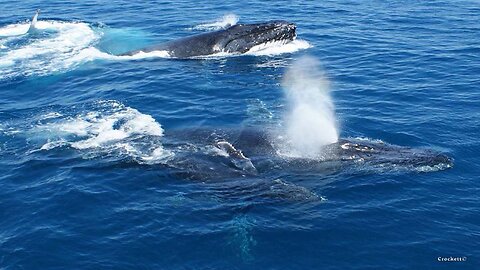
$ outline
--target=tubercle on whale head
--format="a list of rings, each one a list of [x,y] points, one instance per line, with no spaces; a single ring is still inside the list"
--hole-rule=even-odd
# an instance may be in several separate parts
[[[417,168],[417,171],[428,170],[424,168],[446,169],[454,167],[454,159],[446,154],[428,149],[404,147],[395,145],[391,145],[382,141],[359,140],[353,139],[354,140],[340,139],[339,142],[326,146],[325,149],[329,150],[339,158],[345,160],[360,160],[376,164],[400,166]]]
[[[277,42],[285,43],[294,40],[296,37],[296,24],[285,21],[269,21],[271,22],[252,24],[241,24],[235,25],[225,30],[226,36],[223,46],[223,51],[228,52],[245,52],[255,46],[262,44],[267,44]]]

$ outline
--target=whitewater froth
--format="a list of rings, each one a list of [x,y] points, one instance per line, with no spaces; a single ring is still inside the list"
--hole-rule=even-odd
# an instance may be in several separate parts
[[[101,51],[96,47],[102,39],[109,32],[102,28],[98,28],[83,22],[72,22],[53,20],[37,21],[36,28],[39,34],[32,36],[26,33],[29,27],[27,22],[8,25],[0,28],[0,79],[22,76],[43,76],[75,69],[82,64],[96,60],[123,61],[151,58],[171,58],[168,51],[141,52],[130,56],[124,55],[118,56]],[[282,41],[258,45],[249,50],[245,55],[262,56],[273,56],[286,53],[291,53],[312,47],[306,40],[295,40],[290,42]],[[238,17],[231,14],[214,23],[199,25],[205,30],[213,30],[217,28],[223,28],[237,23]],[[239,54],[221,52],[213,55],[203,56],[196,58],[220,58],[236,56]]]
[[[304,40],[296,39],[292,41],[279,41],[262,44],[253,47],[245,54],[256,56],[273,56],[288,53],[293,53],[298,51],[307,49],[313,47],[310,43]]]
[[[131,60],[156,57],[169,57],[168,53],[163,51],[159,51],[148,53],[140,53],[133,56],[117,56],[103,52],[95,47],[103,36],[105,32],[101,29],[97,29],[86,23],[82,22],[70,22],[50,20],[48,21],[38,21],[36,25],[39,35],[35,36],[27,35],[29,23],[21,23],[9,25],[0,28],[0,68],[0,79],[21,76],[42,76],[71,70],[86,62],[93,61],[98,59],[109,60]]]
[[[49,113],[40,117],[41,121],[37,124],[33,130],[29,132],[33,137],[39,134],[47,140],[40,148],[40,150],[51,150],[60,147],[66,146],[79,150],[88,152],[89,155],[125,155],[130,157],[141,163],[157,163],[169,157],[171,153],[163,148],[160,140],[163,135],[163,129],[159,123],[150,115],[141,113],[135,109],[124,105],[116,101],[100,101],[89,111],[83,112],[73,116],[65,116],[60,113]]]
[[[22,75],[26,76],[33,75],[44,75],[60,71],[71,69],[82,62],[77,60],[76,56],[80,54],[85,50],[92,47],[101,36],[101,32],[95,32],[88,24],[80,22],[44,21],[38,21],[36,27],[39,31],[48,32],[49,35],[36,38],[32,38],[28,35],[16,36],[25,33],[28,29],[28,23],[9,25],[0,29],[0,36],[7,39],[26,39],[27,42],[21,42],[20,45],[13,45],[5,52],[0,55],[0,65],[4,67],[0,74],[0,78],[10,77]]]

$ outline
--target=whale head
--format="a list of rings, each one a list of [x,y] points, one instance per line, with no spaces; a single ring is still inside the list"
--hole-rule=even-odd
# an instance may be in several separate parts
[[[221,47],[223,52],[233,53],[238,52],[243,53],[258,45],[267,45],[275,43],[284,44],[294,40],[296,37],[296,25],[285,21],[269,21],[271,22],[252,24],[238,24],[224,30],[226,34],[222,41]]]
[[[239,24],[231,26],[229,28],[212,32],[204,33],[186,37],[141,49],[128,52],[121,55],[133,55],[140,52],[162,51],[166,51],[170,57],[177,58],[185,58],[206,56],[224,52],[237,54],[246,52],[256,46],[268,46],[274,44],[284,44],[294,40],[296,37],[296,25],[285,21],[270,21],[265,23],[245,24]]]

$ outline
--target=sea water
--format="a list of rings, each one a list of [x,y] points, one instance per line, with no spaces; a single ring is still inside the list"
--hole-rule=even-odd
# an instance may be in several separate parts
[[[480,68],[479,1],[315,1],[230,1],[197,3],[193,1],[136,2],[128,1],[98,2],[2,1],[0,5],[0,269],[426,269],[477,269],[479,265],[479,145],[480,95],[478,89]],[[225,54],[180,61],[161,51],[124,56],[118,54],[188,35],[218,30],[236,24],[282,19],[298,24],[296,42],[256,48],[242,56]],[[361,162],[352,167],[322,162],[321,146],[345,138],[441,152],[454,159],[452,168],[362,170]],[[226,132],[250,129],[267,133],[273,145],[288,142],[266,156],[247,156],[256,169],[245,172],[214,145]],[[36,35],[24,36],[36,8],[41,8]],[[307,160],[278,171],[276,162],[288,162],[293,157]],[[460,262],[443,262],[450,257],[461,258]],[[238,151],[243,150],[234,139],[230,142]]]

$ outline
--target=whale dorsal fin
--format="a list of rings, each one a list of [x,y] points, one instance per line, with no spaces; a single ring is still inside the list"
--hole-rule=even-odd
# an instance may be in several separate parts
[[[34,15],[30,24],[30,26],[27,33],[30,33],[36,30],[35,26],[37,22],[38,16],[40,12],[40,9],[37,9],[35,15]]]

